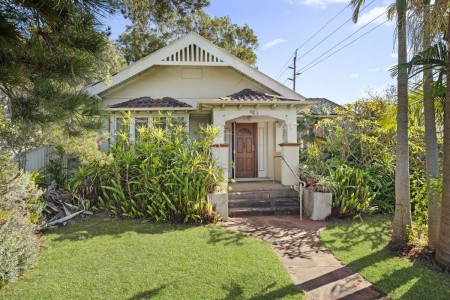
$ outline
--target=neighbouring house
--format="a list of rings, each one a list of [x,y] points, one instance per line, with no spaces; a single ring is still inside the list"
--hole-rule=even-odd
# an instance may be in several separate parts
[[[343,109],[342,106],[332,101],[325,98],[307,98],[306,101],[312,101],[316,103],[315,105],[310,107],[307,113],[299,116],[298,121],[298,137],[300,144],[300,149],[306,149],[310,143],[316,140],[316,138],[324,138],[324,128],[322,127],[319,128],[316,126],[318,121],[324,118],[330,118],[338,116],[338,109]]]
[[[138,126],[151,125],[154,118],[165,118],[164,114],[170,112],[172,116],[187,126],[192,139],[196,137],[196,132],[200,124],[208,123],[220,127],[220,133],[211,147],[215,157],[229,178],[241,179],[256,178],[268,178],[278,180],[284,185],[297,185],[298,181],[291,170],[297,170],[299,162],[299,147],[297,131],[297,118],[316,104],[273,79],[195,33],[190,33],[180,39],[136,62],[114,75],[110,83],[100,82],[88,87],[87,91],[103,105],[109,113],[109,129],[112,143],[117,130],[122,128],[123,111],[131,112],[132,118],[129,129],[131,140],[135,138]]]
[[[310,107],[309,110],[309,114],[319,118],[321,117],[325,117],[336,116],[337,114],[336,109],[340,109],[344,108],[340,105],[328,99],[324,98],[307,98],[306,101],[311,101],[315,103],[315,105]]]

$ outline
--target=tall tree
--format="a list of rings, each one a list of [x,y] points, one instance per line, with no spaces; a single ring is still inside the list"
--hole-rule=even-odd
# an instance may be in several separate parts
[[[408,231],[412,229],[411,207],[410,200],[409,163],[408,128],[408,79],[407,70],[405,66],[407,62],[407,46],[406,23],[407,0],[396,0],[397,39],[398,47],[398,65],[400,66],[397,77],[397,120],[396,153],[395,190],[396,205],[393,226],[392,243],[403,243],[407,241],[408,237]],[[357,22],[358,17],[361,6],[365,3],[365,0],[351,0],[350,4],[354,7],[353,20]]]
[[[162,22],[155,21],[149,22],[143,27],[139,22],[127,27],[126,32],[119,36],[118,41],[119,46],[124,56],[129,63],[136,61],[188,33],[194,31],[235,56],[252,65],[256,64],[256,56],[255,51],[258,45],[257,38],[251,28],[247,25],[240,26],[233,23],[229,17],[218,17],[212,18],[203,10],[198,10],[181,16],[177,14],[172,13]]]
[[[425,130],[424,139],[425,137],[425,152],[426,164],[427,186],[428,210],[428,244],[431,249],[435,249],[438,237],[440,217],[439,194],[437,190],[433,188],[431,182],[438,179],[440,170],[439,166],[438,147],[436,130],[435,107],[435,100],[433,94],[433,78],[432,69],[428,65],[424,67],[423,76],[423,92],[424,108]],[[423,49],[427,49],[431,46],[432,36],[430,28],[430,0],[424,0],[423,11]]]
[[[395,184],[396,204],[393,226],[392,243],[403,243],[407,241],[408,237],[408,231],[412,229],[411,207],[410,200],[409,162],[408,127],[408,77],[406,67],[400,67],[397,79],[397,89],[398,93],[397,110],[397,123],[396,166]],[[403,66],[407,63],[406,18],[407,4],[406,0],[396,0],[397,24],[398,64]]]
[[[444,144],[443,167],[443,181],[441,209],[441,216],[440,221],[438,241],[436,249],[436,260],[441,264],[450,267],[450,51],[448,51],[447,66],[447,82],[444,115]],[[436,1],[436,9],[442,7],[441,12],[442,10],[441,18],[445,16],[447,23],[446,37],[447,43],[447,49],[450,49],[450,18],[447,11],[448,5],[448,0]]]
[[[126,16],[137,20],[152,15],[155,20],[171,14],[183,15],[207,4],[208,0],[171,0],[167,1],[147,0],[86,0],[82,1],[60,0],[37,1],[33,0],[5,0],[0,2],[0,104],[6,106],[14,129],[0,136],[10,148],[21,141],[28,141],[15,148],[22,152],[31,145],[38,146],[40,138],[48,139],[54,131],[47,130],[58,124],[58,132],[63,131],[71,135],[79,134],[81,130],[97,129],[101,124],[99,103],[82,91],[82,87],[96,81],[105,79],[123,65],[115,47],[109,44],[108,31],[102,23],[107,15],[115,13],[119,8]],[[148,8],[144,16],[140,7]]]

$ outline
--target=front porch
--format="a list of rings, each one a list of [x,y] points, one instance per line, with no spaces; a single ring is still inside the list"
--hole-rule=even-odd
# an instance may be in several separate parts
[[[297,108],[289,109],[288,105],[284,107],[268,106],[261,106],[252,104],[249,108],[226,105],[212,108],[212,124],[220,128],[219,134],[215,141],[212,149],[214,157],[228,178],[238,180],[266,179],[278,181],[283,185],[288,186],[299,185],[298,180],[291,170],[297,171],[299,162],[299,145],[297,141]]]

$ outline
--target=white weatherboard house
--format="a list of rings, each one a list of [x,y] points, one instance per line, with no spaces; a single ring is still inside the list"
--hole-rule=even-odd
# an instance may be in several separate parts
[[[173,117],[183,119],[193,139],[199,124],[210,123],[220,128],[220,133],[212,146],[213,154],[230,178],[240,179],[257,178],[268,178],[278,180],[284,185],[297,185],[298,181],[289,166],[294,170],[298,170],[299,158],[299,145],[297,139],[297,115],[316,103],[307,100],[301,95],[288,88],[195,33],[190,34],[132,64],[115,75],[110,83],[100,82],[86,89],[92,96],[98,99],[110,114],[109,126],[112,139],[116,131],[121,125],[123,111],[130,111],[133,117],[130,128],[131,140],[135,137],[136,127],[151,123],[153,118],[161,118],[160,112],[171,112]],[[280,156],[284,157],[287,164],[281,160]]]

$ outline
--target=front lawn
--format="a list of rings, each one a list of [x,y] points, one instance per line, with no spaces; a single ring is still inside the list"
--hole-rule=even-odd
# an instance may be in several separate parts
[[[321,243],[337,257],[340,261],[359,273],[378,288],[395,299],[450,299],[450,275],[432,270],[416,262],[414,263],[406,259],[401,259],[393,255],[387,246],[388,236],[391,224],[391,216],[375,216],[371,217],[365,217],[361,220],[352,220],[338,221],[328,227],[321,233],[320,238]]]
[[[8,286],[0,291],[0,299],[205,299],[298,299],[304,296],[293,283],[269,245],[265,242],[213,226],[199,227],[179,225],[157,224],[151,222],[128,220],[116,220],[91,218],[79,221],[71,227],[49,230],[43,237],[43,247],[38,264],[15,283]]]

